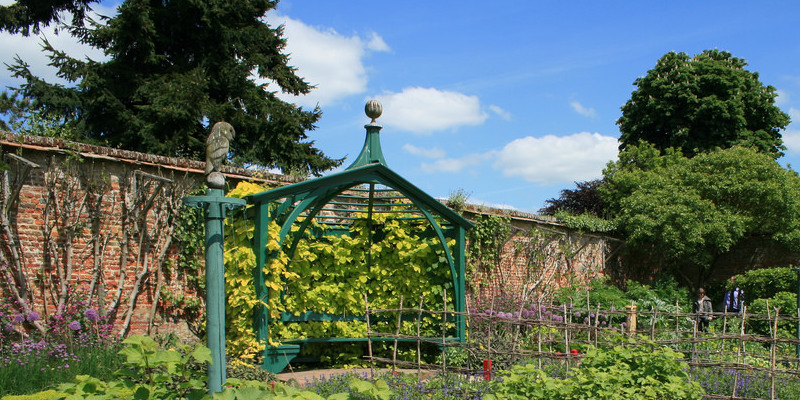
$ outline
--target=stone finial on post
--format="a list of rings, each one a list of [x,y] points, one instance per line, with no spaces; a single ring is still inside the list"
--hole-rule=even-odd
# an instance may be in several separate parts
[[[224,233],[224,221],[226,211],[244,207],[247,202],[243,199],[225,197],[223,190],[225,179],[220,169],[222,163],[228,156],[229,144],[235,133],[231,125],[225,122],[217,122],[207,140],[206,167],[205,171],[208,188],[204,196],[191,196],[183,198],[183,203],[188,206],[193,206],[204,209],[206,237],[205,241],[206,255],[205,259],[206,273],[206,319],[207,345],[211,352],[212,363],[208,368],[208,385],[210,393],[221,392],[226,379],[225,338],[225,293],[223,237]]]
[[[223,121],[215,123],[206,141],[206,164],[205,169],[206,181],[209,188],[220,189],[224,188],[225,178],[221,171],[221,167],[223,163],[228,157],[230,142],[235,135],[235,131],[229,123]]]

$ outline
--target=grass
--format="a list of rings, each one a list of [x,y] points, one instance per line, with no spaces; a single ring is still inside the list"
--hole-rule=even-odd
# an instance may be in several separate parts
[[[70,348],[64,345],[54,344],[42,341],[38,342],[29,341],[16,344],[8,345],[0,349],[0,396],[20,394],[29,394],[56,387],[60,383],[73,381],[76,375],[89,375],[104,380],[110,380],[114,378],[114,372],[121,366],[123,358],[116,353],[121,349],[118,345]]]

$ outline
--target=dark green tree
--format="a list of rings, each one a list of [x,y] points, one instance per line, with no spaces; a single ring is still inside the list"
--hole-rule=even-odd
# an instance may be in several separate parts
[[[715,267],[717,259],[739,243],[750,238],[760,238],[789,249],[800,246],[800,178],[796,172],[785,169],[769,156],[752,148],[739,146],[699,154],[692,158],[683,157],[678,150],[669,149],[663,154],[650,143],[641,142],[639,146],[630,146],[620,153],[618,162],[609,165],[604,172],[606,184],[600,187],[601,194],[619,229],[624,236],[629,249],[659,260],[685,283],[691,286],[704,283]]]
[[[91,10],[90,4],[99,0],[18,0],[8,6],[0,6],[0,31],[6,31],[12,33],[19,33],[27,36],[31,33],[38,33],[41,27],[46,26],[53,22],[58,23],[62,22],[61,16],[62,12],[68,12],[72,17],[72,27],[82,27],[87,12]]]
[[[758,73],[745,70],[747,62],[724,51],[707,50],[691,58],[685,53],[670,52],[659,59],[654,69],[633,82],[637,88],[622,109],[622,116],[617,122],[621,132],[620,151],[643,140],[653,144],[657,149],[664,150],[671,147],[682,150],[683,154],[691,157],[698,153],[740,145],[753,147],[775,158],[782,156],[784,148],[780,133],[790,122],[789,116],[774,105],[776,94],[775,88],[760,83]]]
[[[280,168],[285,171],[316,174],[341,164],[341,160],[331,159],[314,147],[306,134],[322,116],[319,108],[308,111],[276,98],[276,90],[297,95],[307,93],[312,89],[288,63],[281,27],[272,27],[263,22],[264,14],[276,6],[277,1],[262,0],[191,1],[187,0],[125,0],[118,9],[118,14],[103,24],[91,23],[88,29],[75,29],[70,31],[83,42],[104,50],[109,57],[107,61],[80,60],[60,51],[45,41],[44,47],[60,76],[75,85],[67,86],[47,82],[33,75],[22,59],[12,66],[13,75],[26,81],[13,94],[32,99],[33,106],[41,112],[64,116],[87,141],[161,155],[203,158],[208,124],[222,120],[232,123],[237,133],[230,146],[234,163]]]

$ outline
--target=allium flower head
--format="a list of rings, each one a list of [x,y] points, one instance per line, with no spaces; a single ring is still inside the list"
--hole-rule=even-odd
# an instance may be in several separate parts
[[[80,330],[81,329],[81,325],[79,321],[73,321],[68,324],[68,328],[74,331]]]
[[[13,321],[15,323],[21,323],[25,321],[25,316],[22,314],[18,314],[14,316]]]
[[[96,322],[100,319],[98,312],[95,308],[88,308],[84,313],[84,315],[89,321]]]
[[[26,319],[30,322],[34,322],[39,320],[40,319],[40,315],[37,312],[33,311],[28,314],[27,313]]]

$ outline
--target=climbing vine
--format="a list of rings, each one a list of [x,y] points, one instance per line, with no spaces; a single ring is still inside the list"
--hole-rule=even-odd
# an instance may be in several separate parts
[[[198,336],[202,337],[205,333],[205,309],[204,305],[205,289],[204,258],[205,246],[204,247],[205,234],[204,223],[202,213],[196,208],[184,206],[176,216],[173,236],[179,250],[175,258],[167,261],[169,265],[165,269],[165,278],[166,282],[179,281],[184,282],[185,290],[175,291],[167,285],[163,286],[159,294],[160,298],[160,307],[166,314],[185,320],[190,330]],[[205,189],[198,189],[188,195],[199,195],[205,192]]]
[[[290,338],[329,337],[365,337],[364,322],[334,321],[318,321],[298,323],[280,322],[282,312],[298,315],[309,311],[343,316],[364,315],[364,293],[369,296],[371,308],[396,308],[402,296],[408,304],[418,304],[421,300],[428,309],[444,308],[442,289],[449,291],[448,308],[452,310],[453,286],[449,265],[441,245],[428,224],[401,218],[401,214],[379,213],[368,219],[366,214],[356,214],[356,220],[346,232],[329,229],[314,222],[299,240],[293,254],[287,254],[287,249],[278,244],[279,226],[272,221],[269,225],[268,251],[273,253],[265,269],[265,285],[268,289],[267,305],[270,315],[270,343],[275,344]],[[258,343],[253,328],[253,311],[258,308],[252,271],[255,266],[255,256],[250,247],[254,232],[253,222],[242,218],[234,220],[226,232],[225,252],[229,355],[242,358],[252,358],[263,349],[264,343]],[[227,195],[234,197],[242,197],[266,190],[258,185],[243,183]],[[394,329],[388,320],[371,325],[373,330]],[[285,243],[292,243],[294,236],[299,234],[296,223]],[[410,333],[417,328],[412,323],[403,323],[403,329]]]
[[[499,265],[505,244],[511,238],[512,234],[510,226],[510,218],[496,215],[478,215],[475,220],[474,227],[468,232],[467,263],[471,273],[479,272],[491,272],[495,267]]]

